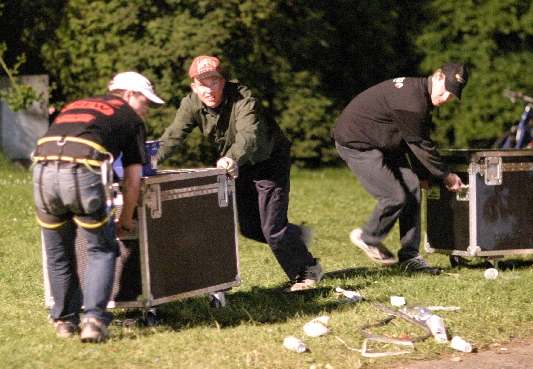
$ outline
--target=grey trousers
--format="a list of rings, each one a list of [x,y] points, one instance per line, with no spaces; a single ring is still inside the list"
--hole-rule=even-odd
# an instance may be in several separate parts
[[[407,159],[403,153],[388,153],[377,149],[361,151],[345,147],[336,142],[336,147],[341,157],[347,164],[367,192],[373,196],[378,201],[373,211],[362,228],[362,240],[369,245],[377,244],[383,241],[399,219],[400,239],[401,247],[398,253],[399,263],[418,255],[421,238],[421,192],[419,179],[410,167]]]

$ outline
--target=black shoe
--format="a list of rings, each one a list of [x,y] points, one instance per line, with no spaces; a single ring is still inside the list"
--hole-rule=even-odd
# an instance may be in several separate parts
[[[299,276],[296,283],[290,287],[290,291],[296,291],[301,290],[308,289],[314,286],[323,278],[324,272],[321,266],[318,258],[315,258],[315,265],[311,266],[307,266],[304,270]]]
[[[80,338],[82,342],[104,342],[113,335],[111,333],[105,324],[97,319],[91,317],[82,320],[82,328]]]
[[[426,260],[422,256],[418,255],[401,263],[401,268],[407,271],[418,272],[423,272],[428,273],[434,275],[439,275],[441,271],[437,269],[430,266]]]
[[[57,320],[54,322],[54,326],[56,330],[56,336],[59,338],[70,338],[74,336],[76,334],[77,328],[72,322],[68,321],[61,320]]]

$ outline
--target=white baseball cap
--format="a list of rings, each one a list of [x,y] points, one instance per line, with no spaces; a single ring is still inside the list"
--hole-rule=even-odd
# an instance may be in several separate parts
[[[129,90],[133,91],[140,92],[147,98],[152,102],[158,105],[164,104],[165,102],[155,94],[154,88],[149,80],[140,74],[135,72],[124,72],[116,75],[110,82],[108,88],[109,91],[116,90]]]

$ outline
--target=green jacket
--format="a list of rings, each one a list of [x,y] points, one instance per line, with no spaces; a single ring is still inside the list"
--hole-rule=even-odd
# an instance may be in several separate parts
[[[226,82],[224,90],[224,97],[217,113],[203,104],[196,93],[192,92],[182,99],[173,122],[165,131],[161,138],[162,146],[158,152],[158,162],[162,162],[172,155],[177,148],[194,128],[198,127],[206,138],[211,142],[216,145],[221,157],[225,156],[234,159],[239,165],[254,164],[270,158],[272,153],[277,151],[275,146],[289,144],[276,122],[260,112],[261,107],[247,87],[236,83]]]

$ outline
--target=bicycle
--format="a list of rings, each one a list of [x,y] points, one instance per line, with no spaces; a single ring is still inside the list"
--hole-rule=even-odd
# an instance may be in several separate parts
[[[526,148],[530,149],[533,148],[533,136],[530,121],[533,117],[533,97],[527,96],[522,93],[510,91],[511,90],[504,89],[504,96],[509,98],[514,103],[518,98],[526,102],[527,102],[518,124],[512,126],[510,130],[501,135],[492,146],[493,149],[517,149]]]

